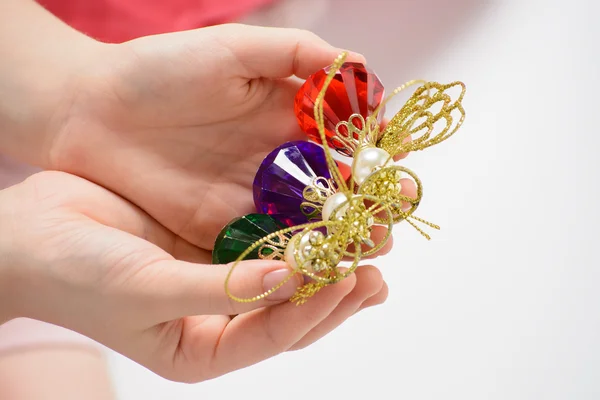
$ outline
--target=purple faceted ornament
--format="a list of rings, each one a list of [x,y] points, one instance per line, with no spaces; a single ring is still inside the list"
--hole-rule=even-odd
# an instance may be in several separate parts
[[[257,212],[267,214],[289,226],[295,226],[320,219],[320,214],[312,216],[310,220],[300,207],[304,200],[303,192],[306,187],[312,184],[315,178],[320,177],[327,179],[331,178],[323,148],[315,143],[304,141],[295,141],[286,143],[272,151],[263,161],[257,172],[254,182],[254,200]]]

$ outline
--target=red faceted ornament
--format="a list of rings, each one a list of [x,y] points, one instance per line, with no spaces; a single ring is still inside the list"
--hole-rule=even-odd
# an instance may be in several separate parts
[[[382,101],[384,96],[384,88],[378,77],[368,68],[364,64],[347,62],[343,64],[332,80],[324,98],[323,107],[324,122],[328,145],[332,148],[345,155],[352,156],[352,151],[344,146],[339,140],[335,140],[337,124],[342,121],[348,121],[352,114],[360,114],[365,119],[372,114]],[[314,141],[322,145],[314,115],[314,105],[331,67],[327,67],[310,76],[296,94],[294,106],[295,112],[300,128]],[[383,108],[377,117],[380,123],[384,112]]]

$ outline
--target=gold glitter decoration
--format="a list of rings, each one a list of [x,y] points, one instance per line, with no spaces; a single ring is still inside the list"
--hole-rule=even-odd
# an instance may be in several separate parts
[[[376,253],[385,245],[391,236],[393,225],[401,221],[406,221],[429,240],[429,235],[416,225],[420,223],[435,229],[440,227],[413,215],[421,200],[423,194],[422,183],[414,172],[398,165],[388,165],[395,155],[410,151],[421,150],[445,140],[455,132],[464,120],[464,111],[461,104],[464,93],[464,84],[457,82],[445,85],[417,80],[413,80],[396,89],[366,119],[356,113],[337,125],[334,139],[346,153],[353,155],[356,162],[363,150],[377,146],[388,152],[390,156],[384,165],[373,171],[359,187],[355,188],[354,178],[348,185],[332,156],[332,151],[328,146],[324,146],[325,156],[331,179],[317,177],[305,188],[303,195],[302,212],[311,219],[319,216],[327,199],[338,192],[346,195],[346,201],[334,208],[329,221],[312,222],[283,229],[265,236],[248,247],[232,265],[225,282],[225,291],[232,300],[244,303],[254,302],[265,298],[280,288],[298,273],[310,277],[312,281],[300,287],[290,301],[298,305],[303,304],[325,286],[339,282],[354,273],[361,259]],[[240,298],[231,293],[229,286],[230,278],[238,264],[255,250],[259,249],[260,258],[284,260],[291,266],[290,274],[282,281],[271,289],[250,298]],[[378,113],[391,98],[408,87],[418,83],[422,84],[390,122],[381,134],[377,119]],[[324,125],[323,100],[331,81],[347,57],[345,51],[334,62],[315,101],[314,114],[321,142],[327,143]],[[403,173],[412,179],[417,187],[417,196],[412,198],[402,194],[400,180]],[[378,243],[374,243],[370,237],[374,223],[384,225],[387,229],[384,238]],[[463,88],[455,101],[447,91],[455,87]],[[342,271],[338,265],[345,260],[351,265]],[[352,176],[357,168],[355,161],[352,166]],[[413,138],[412,142],[404,142],[409,136]],[[452,113],[459,113],[457,120]],[[369,249],[363,252],[363,245]]]
[[[332,195],[336,193],[336,188],[335,183],[332,179],[328,179],[323,177],[316,177],[311,182],[311,184],[307,185],[303,191],[303,196],[305,200],[300,206],[301,212],[307,217],[309,221],[318,217],[321,215],[322,207],[327,199]]]
[[[258,255],[260,259],[267,260],[284,260],[284,252],[290,238],[288,235],[283,234],[276,232],[278,234],[272,238],[269,238],[264,244],[259,247],[258,251]]]
[[[392,156],[413,151],[421,150],[442,142],[454,134],[461,126],[465,118],[465,113],[462,103],[466,89],[464,83],[456,81],[449,84],[442,84],[435,82],[428,82],[417,89],[402,108],[391,120],[386,127],[377,143],[377,147],[384,149]],[[454,88],[459,89],[459,95],[455,99],[447,92]],[[411,141],[404,141],[410,137]]]
[[[313,282],[305,285],[298,289],[296,293],[289,300],[297,305],[301,305],[305,303],[309,298],[313,296],[324,287],[327,285],[323,283],[319,283]]]
[[[401,166],[393,165],[381,169],[375,172],[368,177],[359,188],[358,193],[372,196],[378,198],[387,203],[392,211],[394,223],[397,223],[405,219],[405,215],[411,215],[417,208],[422,198],[423,190],[421,181],[415,173],[407,168]],[[408,175],[414,182],[417,190],[416,197],[412,198],[401,194],[401,185],[402,173]],[[375,220],[378,224],[383,222],[381,218],[375,216]],[[409,206],[407,210],[402,210],[405,203]]]
[[[355,243],[364,243],[371,247],[375,246],[370,237],[371,232],[374,221],[374,216],[371,210],[367,210],[364,200],[361,196],[353,196],[350,200],[337,207],[332,213],[344,228],[348,230],[349,241]],[[335,233],[335,227],[331,231]]]
[[[379,134],[379,125],[376,119],[368,118],[367,120],[360,114],[352,114],[347,121],[340,121],[336,126],[334,134],[331,139],[336,151],[345,156],[351,156],[356,153],[358,147],[376,146]]]

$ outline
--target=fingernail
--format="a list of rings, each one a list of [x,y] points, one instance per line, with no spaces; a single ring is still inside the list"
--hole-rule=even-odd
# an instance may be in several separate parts
[[[366,60],[365,56],[359,53],[347,50],[343,50],[346,51],[348,53],[347,60],[353,62],[357,62],[361,63],[366,64]]]
[[[270,300],[285,300],[293,296],[300,285],[298,279],[293,275],[284,285],[267,297]],[[292,273],[292,271],[288,269],[281,269],[269,273],[264,276],[263,283],[264,290],[267,291],[278,285]]]

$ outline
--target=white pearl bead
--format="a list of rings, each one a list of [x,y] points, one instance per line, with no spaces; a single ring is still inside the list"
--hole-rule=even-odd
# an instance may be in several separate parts
[[[328,198],[325,202],[322,209],[322,217],[323,221],[328,221],[332,218],[332,213],[341,205],[348,202],[348,197],[343,193],[336,193]],[[339,210],[337,215],[342,214],[348,209],[348,204]]]
[[[284,258],[286,263],[292,267],[293,270],[299,267],[296,261],[294,254],[296,246],[295,245],[298,235],[302,235],[302,233],[298,233],[292,237],[289,241],[284,253]],[[305,234],[300,238],[300,242],[298,248],[298,255],[300,260],[304,260],[303,254],[304,250],[310,243],[310,234]]]
[[[373,173],[375,169],[384,165],[390,158],[390,154],[384,150],[376,147],[369,147],[360,151],[354,161],[353,171],[355,182],[360,185]]]

